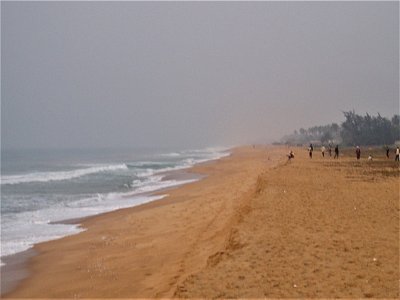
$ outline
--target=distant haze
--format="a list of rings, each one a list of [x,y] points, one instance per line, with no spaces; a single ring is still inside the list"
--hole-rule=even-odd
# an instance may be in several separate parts
[[[387,117],[399,112],[399,2],[135,2],[7,2],[1,1],[1,139],[3,148],[166,147],[198,147],[272,141],[298,128],[340,122],[344,119],[341,111],[354,109],[358,113],[380,114]]]

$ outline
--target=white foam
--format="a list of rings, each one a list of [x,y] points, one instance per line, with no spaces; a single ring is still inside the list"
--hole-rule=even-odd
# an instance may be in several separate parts
[[[78,233],[84,230],[77,225],[65,224],[52,224],[64,220],[84,217],[118,209],[130,207],[163,198],[165,196],[150,196],[141,194],[189,183],[196,181],[198,179],[178,180],[163,180],[165,176],[161,173],[177,170],[185,169],[199,163],[222,158],[231,154],[224,150],[212,148],[204,150],[194,150],[179,154],[175,153],[170,156],[182,156],[181,160],[175,163],[174,167],[169,166],[159,169],[146,168],[146,164],[158,166],[168,165],[172,162],[140,162],[129,164],[130,168],[144,166],[144,168],[134,170],[139,179],[133,181],[131,186],[133,190],[123,193],[96,194],[85,198],[76,200],[66,199],[54,206],[36,211],[27,211],[15,214],[3,215],[1,222],[2,227],[1,248],[0,256],[11,255],[29,249],[36,243],[51,240]],[[56,180],[67,180],[95,173],[129,169],[127,164],[116,164],[114,165],[94,165],[73,171],[32,173],[21,175],[3,176],[1,184],[12,184],[32,182],[44,182]]]
[[[119,164],[117,165],[104,165],[91,167],[83,169],[79,169],[70,171],[46,172],[39,172],[17,175],[1,176],[1,184],[14,184],[36,182],[43,182],[56,181],[67,180],[80,177],[91,174],[102,172],[106,172],[120,170],[128,169],[127,164]]]
[[[212,155],[220,153],[225,153],[230,149],[226,147],[206,147],[208,148],[200,149],[196,149],[186,150],[181,153],[190,154],[201,154]]]
[[[185,184],[197,181],[198,179],[176,180],[163,180],[163,176],[153,176],[144,182],[133,181],[133,185],[135,188],[134,194],[143,193],[147,193],[162,189],[163,189],[176,186]]]
[[[147,169],[141,169],[136,172],[136,176],[141,177],[147,177],[153,175],[155,172],[155,170],[149,168]]]
[[[186,169],[191,167],[197,164],[206,162],[219,159],[230,155],[230,153],[228,152],[213,152],[204,154],[202,151],[203,154],[201,158],[185,158],[179,163],[178,161],[178,165],[174,167],[167,167],[159,169],[153,170],[155,169],[144,169],[140,171],[135,174],[139,177],[142,177],[151,176],[155,174],[165,173],[166,172]],[[194,150],[191,152],[195,152]]]
[[[50,208],[35,211],[25,212],[9,216],[2,216],[2,222],[1,251],[0,255],[1,257],[13,254],[27,250],[37,243],[52,240],[79,233],[84,230],[79,225],[67,224],[54,224],[54,222],[59,222],[63,220],[85,217],[123,208],[130,207],[161,199],[166,195],[154,196],[144,196],[126,197],[126,194],[120,193],[111,193],[106,195],[96,195],[92,197],[83,199],[64,205],[60,205]]]
[[[170,152],[172,153],[162,154],[160,155],[163,157],[177,157],[181,156],[181,154],[177,152]]]

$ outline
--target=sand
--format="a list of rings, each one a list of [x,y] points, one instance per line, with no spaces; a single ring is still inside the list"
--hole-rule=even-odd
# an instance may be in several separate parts
[[[193,168],[191,172],[208,175],[200,181],[166,191],[170,195],[159,201],[86,219],[81,225],[89,230],[77,235],[36,245],[34,251],[38,254],[29,260],[28,269],[31,275],[6,297],[79,298],[153,298],[157,297],[208,298],[265,298],[329,297],[358,298],[374,297],[399,298],[399,167],[394,161],[374,156],[374,161],[355,161],[354,157],[322,158],[317,152],[311,161],[305,149],[295,149],[295,160],[287,162],[285,156],[289,149],[276,147],[243,147],[234,150],[232,156]]]

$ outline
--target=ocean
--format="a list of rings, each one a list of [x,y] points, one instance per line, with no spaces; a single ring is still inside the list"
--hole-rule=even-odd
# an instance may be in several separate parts
[[[62,224],[61,221],[89,216],[114,210],[138,205],[160,199],[165,196],[155,196],[150,193],[158,190],[199,180],[192,177],[168,177],[169,172],[186,169],[196,164],[221,158],[230,154],[225,148],[208,148],[197,150],[168,151],[159,149],[113,150],[108,149],[86,150],[26,150],[2,151],[1,160],[1,254],[0,258],[27,250],[37,243],[55,239],[78,233],[84,229],[72,224]]]

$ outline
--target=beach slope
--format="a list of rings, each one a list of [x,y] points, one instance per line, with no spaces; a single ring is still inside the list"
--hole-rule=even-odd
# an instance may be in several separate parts
[[[380,160],[355,162],[351,156],[338,159],[315,157],[310,161],[304,149],[295,149],[295,159],[289,162],[285,156],[289,149],[276,147],[241,147],[233,150],[232,155],[217,161],[197,166],[190,171],[208,176],[200,181],[167,191],[169,197],[141,206],[109,213],[85,220],[82,225],[88,230],[77,235],[37,245],[35,249],[38,254],[29,261],[28,268],[32,275],[5,297],[75,298],[150,298],[159,297],[204,298],[216,297],[233,298],[334,297],[357,298],[372,297],[399,298],[399,166],[392,161]]]
[[[297,149],[296,159],[273,169],[269,169],[259,176],[257,184],[257,192],[241,213],[240,222],[230,230],[234,233],[226,247],[209,259],[207,267],[187,279],[179,286],[175,296],[181,297],[268,298],[399,298],[399,165],[382,157],[370,161],[364,160],[356,161],[351,150],[346,152],[352,155],[335,160],[331,158],[314,155],[314,159],[309,159],[303,149]]]
[[[16,290],[3,296],[8,297],[72,298],[77,297],[87,298],[158,297],[172,297],[176,291],[176,287],[190,275],[201,271],[206,264],[209,256],[224,248],[227,237],[236,221],[236,214],[246,202],[252,199],[258,175],[266,169],[278,163],[282,156],[282,150],[272,149],[244,147],[235,149],[230,157],[196,166],[189,171],[207,176],[200,181],[161,193],[170,195],[164,199],[133,208],[117,211],[86,219],[82,224],[86,231],[76,235],[36,245],[34,249],[38,254],[28,262],[28,269],[32,275],[22,282]]]

